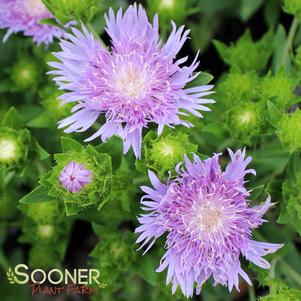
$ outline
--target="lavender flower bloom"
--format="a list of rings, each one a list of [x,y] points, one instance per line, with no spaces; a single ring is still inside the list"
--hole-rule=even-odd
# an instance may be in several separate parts
[[[11,34],[19,32],[24,32],[24,35],[28,36],[32,36],[35,43],[39,45],[43,43],[47,45],[52,42],[54,38],[60,38],[64,35],[65,31],[58,27],[47,25],[40,24],[40,21],[44,19],[53,18],[53,16],[47,9],[44,5],[41,0],[0,0],[0,28],[7,28],[8,30],[4,38],[5,42]]]
[[[87,170],[84,166],[73,161],[71,161],[62,171],[59,177],[59,180],[62,186],[67,190],[72,193],[76,193],[78,192],[85,186],[91,182],[91,178],[92,174],[90,170]]]
[[[180,119],[180,115],[187,115],[183,110],[197,116],[202,117],[198,110],[211,111],[204,105],[215,101],[203,97],[211,93],[212,85],[199,86],[184,89],[185,85],[197,77],[199,73],[193,74],[199,64],[196,57],[190,66],[181,66],[188,58],[174,59],[188,37],[189,30],[184,30],[184,25],[177,29],[174,23],[172,32],[164,45],[160,39],[158,31],[158,17],[154,16],[153,25],[148,21],[145,10],[140,6],[133,4],[123,14],[121,8],[115,16],[111,9],[106,17],[107,26],[106,30],[112,41],[111,49],[105,48],[83,25],[83,33],[73,27],[73,35],[67,34],[69,41],[61,40],[62,51],[55,54],[61,62],[51,62],[50,66],[59,69],[48,73],[56,75],[54,79],[61,89],[69,91],[60,97],[64,103],[77,102],[72,111],[73,115],[59,122],[59,128],[67,127],[66,133],[87,131],[101,114],[105,114],[105,122],[96,133],[85,141],[89,141],[100,136],[103,141],[116,134],[124,140],[124,154],[132,147],[136,156],[140,158],[142,134],[142,130],[151,122],[158,124],[158,135],[162,132],[164,125],[171,127],[180,124],[189,127],[193,124]]]
[[[179,164],[176,169],[179,176],[174,180],[164,184],[160,182],[153,172],[149,171],[149,176],[154,189],[144,186],[140,188],[147,194],[141,199],[142,208],[148,212],[140,216],[139,221],[141,225],[135,231],[140,234],[137,243],[143,242],[141,247],[149,243],[146,253],[159,237],[167,232],[166,251],[157,270],[159,273],[167,268],[167,285],[171,280],[173,294],[179,284],[184,295],[188,297],[193,295],[194,285],[196,283],[196,293],[199,294],[203,284],[211,275],[215,281],[215,285],[219,283],[228,287],[230,292],[234,286],[239,289],[239,275],[251,286],[251,280],[241,267],[239,259],[241,255],[261,268],[268,269],[271,265],[262,257],[279,249],[283,245],[254,241],[252,237],[252,230],[258,227],[265,221],[262,217],[271,205],[270,196],[265,203],[249,208],[249,193],[244,186],[244,176],[249,173],[256,175],[254,169],[246,169],[252,157],[245,158],[245,151],[238,150],[235,154],[228,149],[231,161],[223,172],[218,161],[219,155],[215,155],[211,158],[203,161],[195,155],[192,163],[185,155],[185,169]]]

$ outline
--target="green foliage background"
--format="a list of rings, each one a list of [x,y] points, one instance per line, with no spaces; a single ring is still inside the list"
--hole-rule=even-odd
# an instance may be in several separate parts
[[[136,217],[139,213],[140,185],[148,185],[147,169],[152,168],[164,180],[186,152],[198,152],[202,159],[224,150],[247,147],[247,151],[253,158],[252,166],[257,172],[257,177],[250,177],[247,186],[252,189],[254,204],[264,200],[269,192],[275,205],[266,215],[267,223],[253,235],[256,239],[286,244],[278,253],[267,256],[273,267],[267,272],[245,262],[245,268],[252,279],[253,288],[241,282],[241,291],[229,293],[225,288],[206,283],[200,296],[194,300],[217,301],[239,300],[286,301],[301,300],[301,159],[301,92],[300,88],[301,70],[301,0],[151,0],[143,2],[150,17],[159,12],[162,37],[166,38],[171,29],[170,20],[191,28],[191,39],[182,51],[192,55],[200,48],[202,70],[206,71],[196,80],[203,85],[211,81],[216,85],[215,104],[211,106],[212,112],[206,113],[204,119],[186,117],[197,126],[188,130],[180,126],[175,130],[165,130],[159,138],[152,130],[144,134],[142,160],[136,161],[132,152],[124,156],[120,139],[115,136],[104,145],[95,140],[88,147],[82,143],[83,134],[65,134],[57,128],[57,122],[69,114],[70,106],[59,107],[56,99],[60,94],[46,72],[50,70],[46,63],[53,58],[50,52],[58,50],[58,41],[48,48],[35,46],[30,39],[19,34],[10,37],[6,43],[0,45],[0,139],[9,137],[17,142],[18,154],[14,162],[0,161],[0,295],[2,301],[33,300],[25,286],[15,286],[8,283],[5,274],[9,267],[21,262],[28,263],[32,268],[39,267],[45,268],[62,267],[79,268],[86,266],[98,268],[106,287],[93,296],[91,300],[186,300],[179,291],[172,297],[170,287],[165,286],[165,273],[157,274],[155,270],[164,251],[164,240],[160,241],[145,257],[137,251],[136,236],[133,231],[137,223]],[[130,3],[123,1],[43,0],[47,7],[63,22],[75,19],[81,20],[96,34],[104,38],[104,13],[111,5],[115,10]],[[97,184],[84,190],[82,198],[71,200],[61,192],[57,182],[58,166],[74,155],[88,161],[95,170],[103,163]],[[0,39],[4,37],[4,31],[0,31]]]

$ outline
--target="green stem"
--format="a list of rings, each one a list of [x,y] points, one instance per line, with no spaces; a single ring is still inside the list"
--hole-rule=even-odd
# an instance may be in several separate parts
[[[147,184],[149,180],[147,176],[141,176],[139,177],[138,177],[133,180],[133,184],[136,185],[140,185],[145,184],[145,185]]]
[[[278,262],[279,258],[274,258],[271,263],[271,267],[269,272],[269,276],[272,278],[275,278],[275,273],[276,263]]]
[[[285,65],[288,58],[289,53],[292,51],[293,42],[298,26],[298,21],[296,17],[295,17],[292,22],[287,39],[285,45],[283,57],[282,61],[282,65]]]
[[[293,280],[294,278],[294,280],[297,284],[301,286],[301,275],[296,272],[293,268],[282,259],[280,259],[279,262],[282,266],[282,272],[287,275],[290,275]]]
[[[248,289],[249,301],[256,301],[256,296],[254,290],[254,288],[250,286]]]

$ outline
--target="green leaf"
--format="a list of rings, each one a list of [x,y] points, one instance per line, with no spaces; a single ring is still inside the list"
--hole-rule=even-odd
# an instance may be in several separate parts
[[[242,0],[241,3],[241,5],[239,13],[240,16],[243,21],[247,21],[259,8],[262,4],[263,4],[264,0]]]
[[[264,16],[265,20],[269,27],[275,27],[281,11],[281,0],[268,0],[265,2],[264,11]]]
[[[265,187],[264,185],[260,185],[256,187],[255,187],[251,190],[250,199],[255,200],[260,197],[261,194],[265,192]]]
[[[39,24],[48,25],[54,26],[58,27],[58,24],[54,18],[45,18],[47,19],[43,19],[39,21]]]
[[[298,177],[301,171],[301,161],[300,154],[298,153],[296,153],[291,156],[290,157],[290,158],[287,169],[287,178],[289,179],[298,180]]]
[[[82,145],[80,143],[73,139],[66,137],[61,137],[61,142],[62,150],[63,152],[74,151],[79,151],[79,153],[82,149]]]
[[[120,165],[121,161],[121,157],[123,145],[122,141],[119,137],[115,136],[113,136],[105,143],[103,143],[95,147],[95,148],[98,152],[107,153],[112,157],[113,170],[116,170]]]
[[[251,33],[249,28],[239,39],[236,43],[228,46],[223,43],[219,41],[213,41],[214,44],[219,54],[226,64],[228,64],[231,68],[240,70],[242,72],[249,72],[253,71],[260,72],[266,67],[268,60],[272,53],[273,49],[273,42],[274,36],[272,31],[268,31],[261,39],[255,42],[252,39]]]
[[[6,113],[2,122],[2,125],[6,126],[11,128],[18,129],[21,127],[21,119],[19,114],[15,108],[13,107],[11,107],[9,111]]]
[[[214,77],[214,76],[210,74],[205,72],[201,72],[198,77],[188,84],[187,87],[191,87],[198,86],[206,85],[211,82]]]
[[[28,122],[27,125],[28,127],[37,128],[48,128],[53,126],[54,124],[53,120],[50,116],[48,112],[44,112],[37,117]]]
[[[156,286],[158,281],[157,280],[157,274],[155,271],[156,265],[154,261],[151,256],[143,256],[139,261],[137,267],[137,271],[142,278],[150,284],[154,286]]]
[[[274,279],[270,278],[268,281],[268,284],[270,288],[270,293],[268,296],[260,297],[259,300],[262,301],[296,301],[301,300],[301,291],[293,288],[289,288],[284,282],[278,279]]]
[[[18,201],[23,204],[37,202],[43,202],[50,201],[54,200],[54,198],[47,195],[47,190],[44,186],[40,185],[37,187],[28,194]]]
[[[65,202],[65,208],[67,217],[68,216],[76,215],[78,213],[83,209],[75,204],[71,203],[69,203]]]
[[[43,160],[49,157],[50,155],[45,149],[41,147],[41,146],[35,138],[34,141],[34,147],[37,154],[40,159]]]
[[[274,53],[273,57],[272,66],[273,73],[277,73],[280,69],[280,68],[283,64],[284,56],[284,52],[286,41],[286,33],[285,29],[282,24],[279,24],[275,35],[274,44]]]
[[[267,101],[268,117],[269,117],[268,119],[269,123],[275,127],[276,129],[278,126],[278,124],[282,116],[281,112],[280,111],[271,101]]]

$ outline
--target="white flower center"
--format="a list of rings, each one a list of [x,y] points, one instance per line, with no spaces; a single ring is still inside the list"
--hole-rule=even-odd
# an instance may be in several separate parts
[[[162,145],[161,152],[162,154],[167,157],[168,156],[173,156],[174,152],[174,148],[170,145],[165,143]]]
[[[175,0],[162,0],[161,3],[160,7],[163,8],[172,8],[174,6],[175,2]]]
[[[38,232],[41,237],[48,238],[52,236],[54,231],[54,229],[52,225],[41,225],[40,227],[39,225]]]
[[[133,68],[131,69],[125,70],[121,70],[119,74],[118,75],[116,85],[121,94],[136,99],[144,95],[145,91],[146,83],[145,77],[137,68]]]
[[[215,233],[223,228],[224,220],[223,208],[218,206],[210,201],[206,201],[205,203],[197,205],[193,208],[192,214],[190,216],[190,220],[188,224],[188,229],[190,233],[196,233],[200,238],[205,235],[209,235]]]
[[[47,8],[45,6],[41,0],[24,0],[24,6],[27,13],[31,16],[39,16],[44,14],[48,12]]]
[[[240,119],[241,123],[248,123],[250,122],[252,117],[252,113],[248,111],[245,112],[245,113],[241,115],[239,119]]]
[[[13,140],[5,139],[5,138],[0,140],[0,161],[7,161],[14,160],[16,157],[17,146],[15,141]]]
[[[20,72],[21,78],[26,79],[24,80],[30,79],[30,71],[29,70],[24,68],[23,70],[22,68]]]

